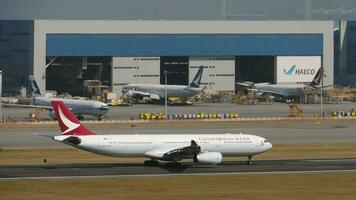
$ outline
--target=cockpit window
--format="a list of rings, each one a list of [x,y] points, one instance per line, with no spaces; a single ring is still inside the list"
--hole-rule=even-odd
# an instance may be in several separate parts
[[[107,106],[102,106],[98,108],[98,110],[105,111],[109,109],[109,107]]]
[[[264,140],[264,143],[268,143],[268,141],[266,140]]]

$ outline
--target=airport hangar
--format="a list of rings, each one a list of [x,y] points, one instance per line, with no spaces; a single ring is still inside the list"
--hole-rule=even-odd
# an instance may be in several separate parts
[[[334,57],[334,23],[330,21],[163,21],[150,21],[80,20],[46,20],[18,21],[0,21],[0,42],[4,45],[0,50],[0,64],[4,70],[4,88],[16,85],[13,81],[18,81],[21,75],[6,78],[6,74],[14,75],[20,73],[26,77],[30,74],[34,75],[41,90],[47,89],[70,92],[80,96],[83,92],[83,79],[96,79],[98,74],[103,83],[112,87],[112,90],[120,95],[122,86],[129,83],[143,83],[164,84],[164,70],[168,71],[168,84],[176,84],[187,85],[193,79],[198,67],[202,65],[206,66],[203,74],[202,85],[212,89],[228,91],[234,91],[236,82],[244,81],[284,83],[299,83],[311,81],[318,68],[323,65],[325,69],[324,85],[333,85]],[[292,73],[287,73],[294,64],[297,69]],[[55,59],[50,65],[46,66],[54,57]]]

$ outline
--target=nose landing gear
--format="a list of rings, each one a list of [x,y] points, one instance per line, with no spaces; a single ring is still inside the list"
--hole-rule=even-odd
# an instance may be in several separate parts
[[[252,165],[252,156],[248,156],[247,166],[248,165]]]
[[[144,166],[147,166],[154,167],[159,165],[159,162],[157,160],[151,159],[152,160],[148,160],[144,161]]]

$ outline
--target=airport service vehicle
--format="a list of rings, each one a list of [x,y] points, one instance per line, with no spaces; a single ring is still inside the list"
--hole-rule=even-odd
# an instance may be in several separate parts
[[[318,88],[320,84],[322,73],[322,68],[320,68],[316,74],[313,80],[308,84],[278,84],[264,83],[242,82],[238,82],[237,85],[246,88],[251,91],[256,91],[259,95],[268,94],[277,95],[283,97],[295,97],[299,96],[300,92],[300,90],[305,89],[313,89],[311,90]]]
[[[253,156],[267,151],[272,148],[272,144],[264,138],[255,135],[239,134],[164,134],[142,135],[138,134],[126,135],[97,135],[92,131],[88,129],[82,124],[78,120],[69,110],[62,101],[52,101],[52,105],[56,115],[62,135],[54,136],[53,139],[68,145],[93,153],[116,157],[146,157],[150,159],[144,162],[145,165],[155,166],[159,164],[157,160],[176,162],[186,159],[192,159],[195,163],[218,164],[222,162],[224,156],[237,156],[248,157],[247,163],[251,165],[251,160]]]
[[[142,99],[145,97],[151,100],[161,100],[165,98],[165,93],[166,85],[152,84],[127,84],[122,89],[123,97],[138,99]],[[200,86],[203,70],[204,66],[201,66],[192,82],[188,86],[184,85],[167,85],[167,97],[183,97],[185,98],[194,96],[201,93],[204,90]]]
[[[30,76],[30,81],[32,92],[32,103],[35,105],[26,105],[8,104],[6,105],[20,107],[38,108],[42,108],[50,111],[49,114],[53,119],[55,116],[52,105],[51,106],[51,101],[63,101],[65,105],[69,107],[73,114],[77,116],[80,119],[84,119],[83,115],[88,115],[93,116],[101,120],[105,114],[109,111],[109,106],[102,102],[90,100],[78,99],[57,98],[47,97],[42,96],[41,92],[33,76]]]

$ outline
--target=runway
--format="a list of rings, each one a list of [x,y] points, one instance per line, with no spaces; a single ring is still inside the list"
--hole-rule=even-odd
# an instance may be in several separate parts
[[[46,165],[24,165],[0,166],[0,180],[38,179],[46,179],[81,178],[97,178],[143,176],[158,176],[193,175],[223,175],[246,174],[264,174],[283,173],[334,172],[356,172],[356,158],[330,159],[305,159],[283,160],[255,160],[252,165],[248,165],[243,161],[228,161],[224,162],[220,165],[213,166],[209,165],[203,165],[192,163],[184,163],[180,166],[175,166],[168,163],[162,163],[157,167],[147,167],[140,163],[134,164],[121,163],[95,164],[68,164],[54,165],[50,164]]]

